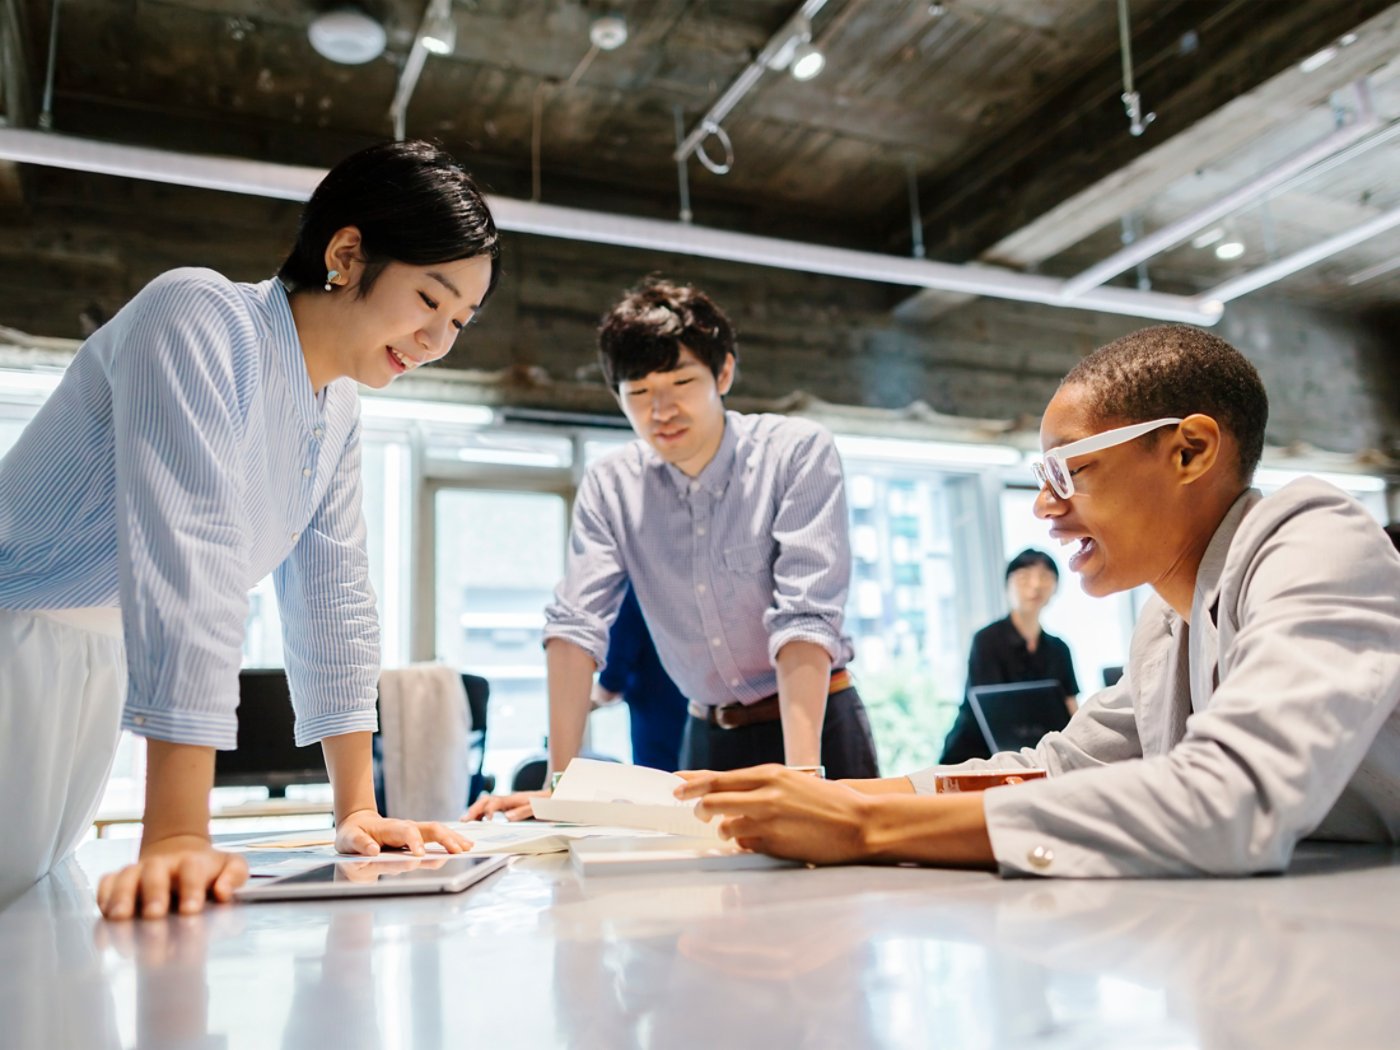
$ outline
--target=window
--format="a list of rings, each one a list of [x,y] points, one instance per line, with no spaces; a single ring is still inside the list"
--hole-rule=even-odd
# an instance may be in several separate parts
[[[935,763],[960,701],[967,640],[986,606],[985,586],[980,585],[984,520],[979,497],[981,483],[979,477],[877,458],[879,442],[865,441],[865,454],[845,458],[853,563],[845,626],[857,651],[852,667],[870,719],[883,772],[906,772]]]
[[[544,610],[563,571],[568,509],[563,495],[548,493],[454,488],[437,489],[434,500],[435,568],[433,572],[436,657],[454,668],[481,675],[490,681],[491,703],[487,742],[486,769],[504,789],[517,762],[542,749],[548,722],[544,655],[541,643]]]

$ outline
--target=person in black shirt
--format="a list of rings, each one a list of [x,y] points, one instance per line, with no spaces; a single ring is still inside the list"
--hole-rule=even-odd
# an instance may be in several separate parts
[[[1006,567],[1006,578],[1011,614],[983,628],[973,636],[966,687],[1055,679],[1062,684],[1070,713],[1075,712],[1079,689],[1067,643],[1041,630],[1039,615],[1058,587],[1058,569],[1052,558],[1041,550],[1027,549],[1015,556]],[[965,696],[945,743],[939,764],[956,764],[970,759],[992,757]]]

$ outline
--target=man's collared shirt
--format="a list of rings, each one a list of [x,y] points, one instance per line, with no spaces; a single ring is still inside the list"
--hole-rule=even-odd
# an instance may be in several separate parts
[[[159,276],[81,347],[60,384],[0,464],[0,609],[35,610],[121,606],[129,680],[122,726],[148,737],[227,749],[236,743],[237,679],[251,587],[274,569],[299,744],[346,732],[374,729],[379,656],[377,615],[368,576],[361,494],[358,397],[353,382],[340,379],[314,395],[286,293],[278,280],[238,285],[210,270],[182,269]]]
[[[687,698],[706,704],[756,701],[777,692],[776,655],[788,642],[805,641],[823,646],[838,670],[853,657],[852,645],[841,629],[850,573],[849,528],[841,463],[831,435],[816,423],[788,417],[727,412],[723,441],[711,462],[693,479],[663,460],[641,439],[597,462],[586,474],[575,503],[565,576],[546,612],[545,639],[562,638],[587,651],[601,668],[607,655],[608,629],[631,582],[665,668]]]

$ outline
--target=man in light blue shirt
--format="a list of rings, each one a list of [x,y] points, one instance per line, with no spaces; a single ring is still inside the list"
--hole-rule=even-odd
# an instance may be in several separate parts
[[[682,752],[682,767],[730,769],[766,762],[825,767],[831,777],[871,776],[877,765],[866,713],[845,669],[854,652],[842,625],[850,571],[848,521],[841,464],[829,432],[804,419],[725,412],[723,400],[734,380],[737,359],[732,324],[707,296],[694,288],[654,280],[629,294],[603,319],[599,348],[605,375],[640,440],[599,461],[586,473],[575,503],[565,577],[546,611],[545,636],[549,679],[551,768],[561,771],[577,753],[588,714],[591,676],[605,661],[609,627],[631,582],[667,672],[691,703]],[[526,816],[518,797],[479,803],[470,816],[499,809]]]

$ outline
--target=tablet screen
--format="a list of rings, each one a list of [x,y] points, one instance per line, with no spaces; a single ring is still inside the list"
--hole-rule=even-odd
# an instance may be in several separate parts
[[[332,863],[278,879],[282,885],[326,885],[346,883],[360,884],[373,883],[438,883],[454,880],[463,874],[490,863],[494,858],[487,856],[465,856],[416,858],[409,856],[402,859]]]
[[[509,857],[492,855],[450,856],[429,854],[425,857],[390,855],[371,860],[346,857],[293,875],[265,880],[255,880],[234,892],[240,900],[275,900],[318,897],[458,892],[507,864]]]

